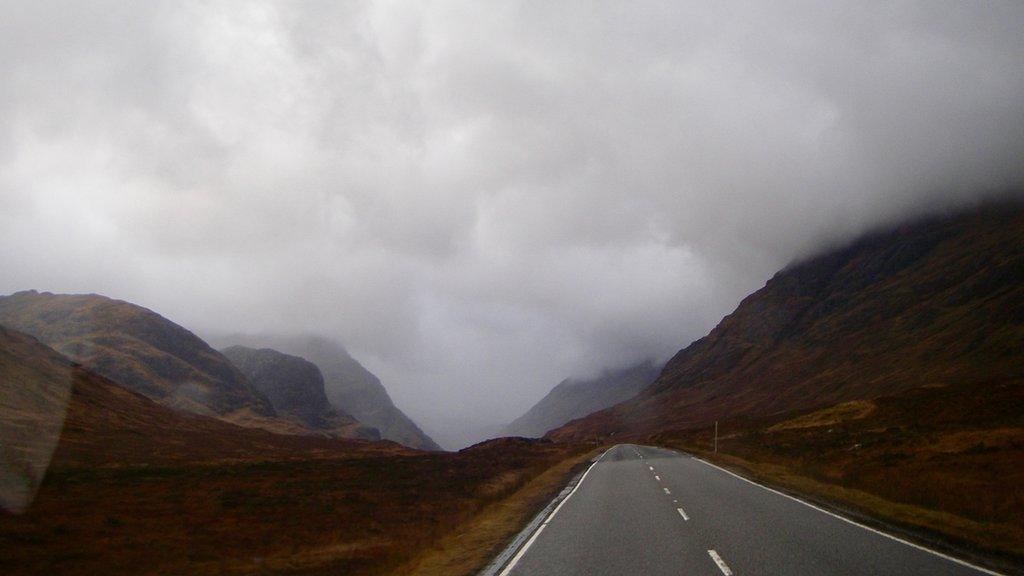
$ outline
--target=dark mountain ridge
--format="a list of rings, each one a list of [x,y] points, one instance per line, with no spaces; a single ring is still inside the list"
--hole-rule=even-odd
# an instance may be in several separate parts
[[[221,351],[248,379],[253,387],[268,398],[280,417],[291,418],[311,429],[345,437],[359,437],[372,440],[380,440],[380,434],[376,429],[363,426],[352,416],[332,406],[324,392],[324,378],[316,365],[302,358],[269,349],[256,349],[239,346],[234,346]]]

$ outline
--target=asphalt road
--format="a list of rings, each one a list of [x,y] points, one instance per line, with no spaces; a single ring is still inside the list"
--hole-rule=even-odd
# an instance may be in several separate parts
[[[501,576],[712,575],[919,575],[923,576],[991,574],[847,521],[786,496],[754,484],[687,455],[649,447],[622,445],[611,448],[589,469],[576,490],[560,504],[504,568]]]

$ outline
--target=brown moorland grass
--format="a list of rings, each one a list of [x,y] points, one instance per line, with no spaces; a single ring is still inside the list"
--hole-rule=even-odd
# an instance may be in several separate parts
[[[717,454],[677,443],[675,447],[685,449],[709,461],[767,485],[798,496],[889,532],[895,532],[932,547],[952,552],[960,556],[1015,573],[1021,571],[1020,543],[1024,541],[1024,533],[1018,524],[982,522],[942,511],[884,499],[866,491],[821,481],[801,475],[794,468],[762,461],[753,461],[721,453]],[[1014,547],[1016,551],[1005,552],[1006,545]]]
[[[237,464],[181,465],[163,468],[72,469],[52,472],[27,513],[0,517],[0,567],[5,574],[182,574],[249,574],[267,571],[277,574],[385,574],[423,550],[435,549],[444,537],[476,518],[486,507],[502,501],[561,460],[575,455],[565,446],[540,447],[525,443],[504,448],[509,462],[471,451],[460,454],[433,454]],[[504,477],[500,492],[488,485],[496,476]],[[516,479],[509,481],[508,470],[515,470]]]
[[[1024,404],[1024,385],[1020,382],[980,383],[921,388],[872,401],[876,408],[866,414],[843,407],[781,417],[759,423],[722,422],[718,455],[711,450],[712,429],[666,432],[647,439],[653,443],[683,449],[759,480],[849,512],[865,520],[907,533],[914,539],[1011,570],[1024,571],[1024,431],[1020,418]],[[795,422],[806,424],[818,420],[819,426],[786,426]],[[847,414],[846,418],[823,418],[821,414]]]
[[[863,418],[870,414],[875,409],[875,405],[869,401],[852,401],[839,404],[835,406],[819,410],[778,423],[767,429],[768,433],[786,430],[817,427],[835,424],[848,420]]]
[[[463,576],[477,573],[492,560],[513,537],[562,489],[571,477],[582,469],[601,450],[592,450],[571,457],[547,469],[509,497],[488,506],[469,522],[462,525],[439,541],[436,545],[395,571],[394,575],[425,576]]]
[[[282,435],[235,426],[216,419],[175,412],[73,364],[27,336],[0,329],[0,383],[30,388],[44,381],[71,387],[59,444],[34,501],[21,514],[0,510],[0,574],[353,574],[384,575],[429,550],[446,550],[441,541],[515,493],[546,471],[591,449],[583,446],[522,439],[499,439],[453,453],[420,453],[393,444]],[[0,422],[16,416],[22,424],[63,415],[63,404],[55,400],[41,403],[54,406],[29,413],[0,394]],[[19,462],[40,452],[11,450]],[[33,371],[15,370],[27,364],[37,368]],[[528,508],[533,500],[515,500]],[[534,495],[542,498],[544,483]]]

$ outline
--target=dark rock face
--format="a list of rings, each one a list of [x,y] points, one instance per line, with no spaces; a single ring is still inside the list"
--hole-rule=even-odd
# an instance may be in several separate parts
[[[225,342],[238,343],[254,347],[270,347],[303,358],[319,366],[324,378],[324,390],[331,405],[351,415],[363,424],[378,429],[381,437],[410,447],[425,450],[440,450],[441,448],[395,405],[378,378],[367,370],[340,345],[326,338],[311,336],[290,337],[253,335],[236,335],[225,338]]]
[[[868,399],[922,387],[1011,380],[1024,371],[1024,355],[1020,354],[1024,324],[1024,208],[1018,203],[1003,203],[910,223],[891,230],[870,234],[851,244],[787,267],[748,297],[710,333],[676,354],[655,382],[634,399],[552,432],[554,438],[595,438],[614,432],[644,434],[700,428],[718,419],[762,418],[789,411],[822,407],[853,400]]]
[[[549,431],[570,421],[630,399],[655,380],[661,371],[661,366],[649,361],[628,368],[606,371],[599,376],[590,380],[568,379],[561,382],[533,407],[506,427],[504,434],[509,436],[540,437]]]
[[[188,330],[147,309],[125,302],[96,295],[62,295],[27,291],[0,298],[0,324],[30,334],[69,358],[118,383],[166,405],[193,412],[217,415],[246,411],[260,417],[272,417],[276,414],[269,400],[250,386],[245,377],[224,357]]]
[[[326,418],[332,409],[323,390],[323,378],[318,368],[313,364],[298,357],[288,355],[269,349],[259,350],[237,346],[221,351],[249,380],[253,387],[266,396],[279,414],[288,414],[295,415],[306,424],[315,428],[322,428],[327,425]]]
[[[337,430],[340,435],[347,435],[341,430],[347,427],[358,426],[357,420],[350,415],[332,406],[324,391],[324,379],[319,368],[303,358],[282,353],[272,349],[256,349],[239,346],[233,346],[221,352],[246,376],[254,387],[268,398],[280,416],[293,418],[303,425],[315,430]],[[359,436],[374,439],[381,439],[378,431],[363,426]]]

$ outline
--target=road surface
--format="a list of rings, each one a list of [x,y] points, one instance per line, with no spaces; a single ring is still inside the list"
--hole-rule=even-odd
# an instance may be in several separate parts
[[[606,452],[586,473],[576,489],[553,510],[498,573],[502,576],[705,575],[709,576],[782,575],[918,575],[925,576],[994,574],[884,535],[745,480],[688,455],[650,447],[619,445]]]

